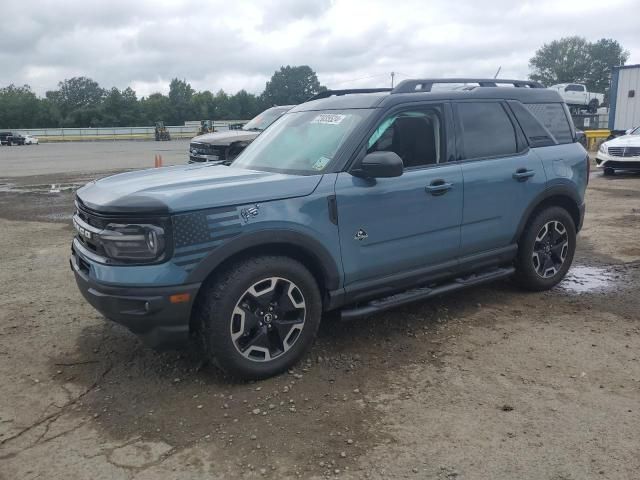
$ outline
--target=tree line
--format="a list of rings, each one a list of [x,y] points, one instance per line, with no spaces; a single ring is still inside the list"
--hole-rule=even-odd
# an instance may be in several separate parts
[[[221,90],[214,94],[210,90],[195,91],[187,81],[175,78],[170,81],[168,96],[158,92],[140,99],[130,86],[122,90],[116,88],[104,89],[95,81],[86,77],[75,77],[59,82],[57,89],[46,92],[44,97],[38,97],[29,85],[17,86],[12,84],[0,89],[0,129],[78,127],[105,127],[148,126],[160,120],[169,125],[182,125],[185,121],[206,119],[217,120],[250,119],[265,109],[275,105],[298,104],[326,88],[320,85],[316,74],[308,65],[298,66],[284,66],[274,73],[261,94],[257,95],[242,90],[232,95]]]

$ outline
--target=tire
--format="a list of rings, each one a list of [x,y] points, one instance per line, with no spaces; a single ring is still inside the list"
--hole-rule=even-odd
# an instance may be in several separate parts
[[[599,101],[596,99],[594,99],[590,101],[588,105],[588,112],[594,114],[596,113],[599,106]]]
[[[563,207],[549,207],[537,213],[527,224],[518,244],[518,252],[516,262],[516,280],[523,288],[533,291],[540,291],[550,289],[562,280],[570,267],[574,256],[576,245],[576,230],[574,222],[571,216]]]
[[[262,256],[248,259],[235,264],[214,278],[200,294],[195,309],[196,320],[205,356],[229,375],[242,379],[263,379],[285,371],[297,362],[313,343],[319,326],[322,312],[322,302],[319,288],[312,274],[300,263],[290,258],[281,256]]]
[[[615,174],[615,170],[613,168],[609,167],[605,167],[603,171],[603,175],[606,176],[612,176]]]

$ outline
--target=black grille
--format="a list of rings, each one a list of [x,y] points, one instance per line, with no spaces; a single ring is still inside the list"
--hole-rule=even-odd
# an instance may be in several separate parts
[[[108,220],[92,213],[78,202],[77,205],[76,213],[79,218],[86,223],[92,226],[100,229],[104,229],[108,223]],[[82,235],[76,232],[76,239],[85,247],[96,254],[103,255],[105,254],[100,244],[94,241],[93,238],[89,239]]]
[[[214,155],[218,156],[220,160],[225,160],[225,147],[223,146],[204,143],[192,142],[190,145],[190,154],[207,155]]]
[[[608,154],[612,156],[621,157],[635,157],[640,156],[640,147],[628,146],[624,147],[608,147]]]

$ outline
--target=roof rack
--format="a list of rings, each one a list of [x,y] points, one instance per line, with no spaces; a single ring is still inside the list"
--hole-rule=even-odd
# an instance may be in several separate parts
[[[541,83],[533,81],[525,80],[489,79],[469,78],[441,78],[437,79],[412,79],[404,80],[397,85],[391,92],[393,94],[402,93],[425,92],[430,92],[434,84],[471,83],[477,83],[479,87],[496,87],[500,84],[510,84],[515,87],[524,88],[545,88]]]
[[[337,96],[349,94],[370,93],[386,92],[390,92],[393,90],[390,88],[363,88],[359,89],[353,89],[331,90],[326,90],[315,95],[306,100],[305,102],[326,98],[333,96]]]

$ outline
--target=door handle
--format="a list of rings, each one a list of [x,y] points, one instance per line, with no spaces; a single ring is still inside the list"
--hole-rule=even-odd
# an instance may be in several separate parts
[[[436,196],[445,194],[445,193],[453,188],[453,183],[445,182],[443,179],[433,180],[429,186],[425,187],[426,191],[432,195]]]
[[[526,169],[524,168],[519,168],[512,176],[513,178],[521,182],[528,180],[529,178],[534,176],[535,175],[535,171]]]

